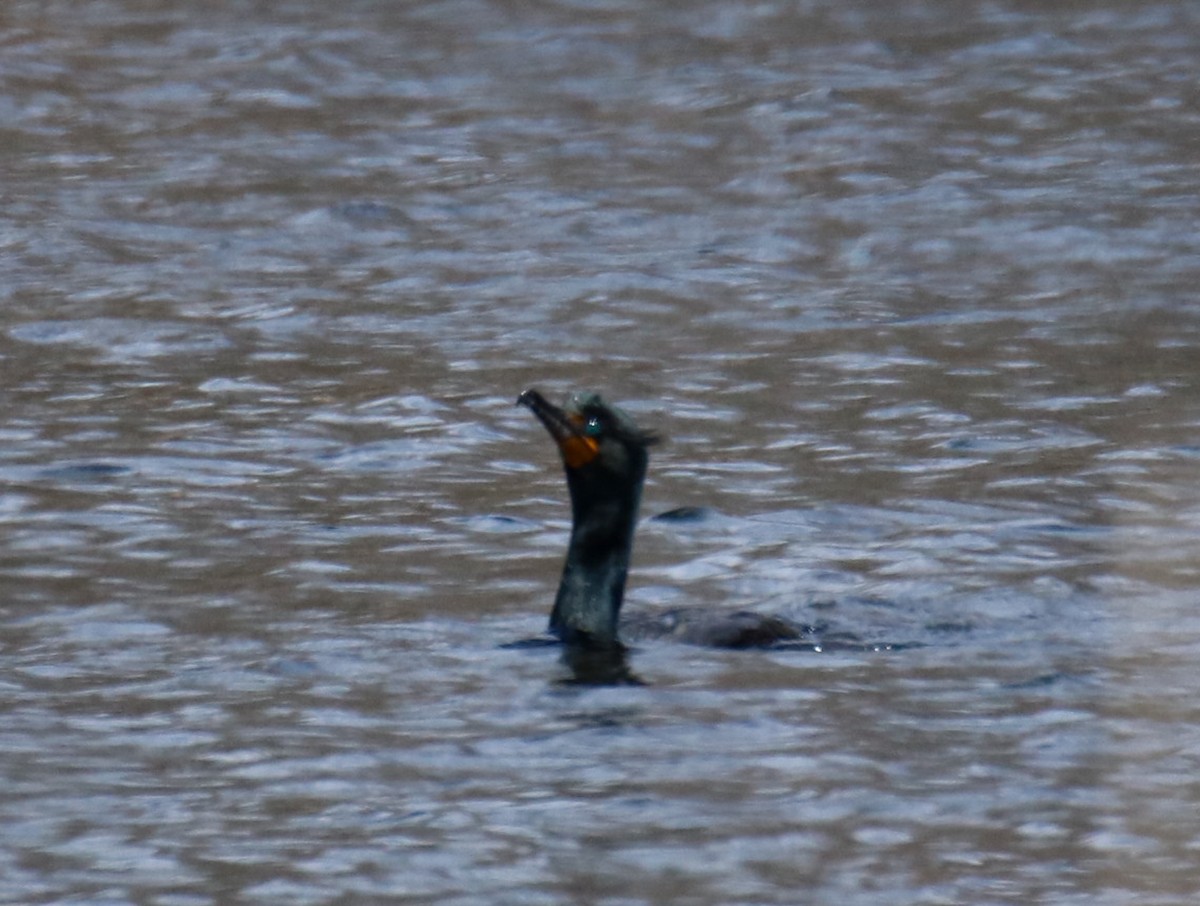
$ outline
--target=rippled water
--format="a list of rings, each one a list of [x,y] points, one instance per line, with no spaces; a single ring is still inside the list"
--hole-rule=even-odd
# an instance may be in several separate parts
[[[515,3],[15,1],[0,8],[0,358],[4,371],[0,455],[0,901],[19,903],[1194,903],[1200,890],[1200,239],[1199,13],[1185,2]],[[642,522],[627,608],[736,607],[780,614],[880,650],[726,652],[647,642],[630,659],[644,687],[577,687],[554,650],[504,648],[543,629],[566,540],[566,497],[553,449],[514,397],[534,383],[551,393],[594,386],[670,437],[652,458],[645,515],[700,506],[704,518]]]

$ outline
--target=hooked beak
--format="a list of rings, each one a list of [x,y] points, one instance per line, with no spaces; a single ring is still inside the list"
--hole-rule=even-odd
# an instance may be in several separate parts
[[[518,396],[517,404],[526,406],[539,420],[547,430],[558,446],[564,462],[569,469],[581,468],[594,460],[599,453],[599,442],[594,438],[582,433],[582,420],[549,402],[536,389],[528,389]]]

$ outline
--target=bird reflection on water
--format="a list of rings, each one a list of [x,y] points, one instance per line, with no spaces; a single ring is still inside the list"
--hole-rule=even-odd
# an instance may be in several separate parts
[[[510,650],[526,650],[552,648],[560,651],[560,661],[570,674],[559,682],[563,685],[578,686],[643,686],[648,684],[633,673],[628,662],[629,650],[622,645],[605,647],[598,647],[575,643],[565,643],[553,636],[541,636],[504,644],[500,647]]]
[[[560,661],[570,670],[570,676],[561,682],[565,685],[596,686],[642,686],[647,684],[632,672],[628,662],[628,651],[623,648],[589,648],[584,646],[568,644],[564,646]]]

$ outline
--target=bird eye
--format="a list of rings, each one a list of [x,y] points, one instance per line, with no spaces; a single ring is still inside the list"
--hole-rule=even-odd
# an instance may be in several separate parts
[[[603,433],[603,425],[601,419],[594,415],[587,418],[584,429],[584,433],[590,437],[597,437]]]

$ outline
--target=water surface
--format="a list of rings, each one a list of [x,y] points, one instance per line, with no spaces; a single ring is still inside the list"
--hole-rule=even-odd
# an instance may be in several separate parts
[[[25,903],[992,903],[1185,904],[1200,896],[1200,615],[1200,318],[1198,12],[1187,3],[784,3],[226,2],[199,8],[149,0],[6,3],[0,100],[0,358],[4,371],[0,466],[0,900]],[[755,608],[864,643],[821,651],[727,652],[647,642],[629,660],[643,687],[580,688],[553,650],[503,647],[544,629],[569,525],[561,474],[545,434],[513,400],[529,386],[601,389],[670,439],[653,453],[645,512],[703,507],[704,519],[642,522],[627,607]]]

